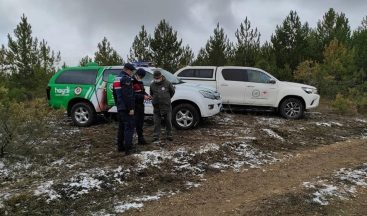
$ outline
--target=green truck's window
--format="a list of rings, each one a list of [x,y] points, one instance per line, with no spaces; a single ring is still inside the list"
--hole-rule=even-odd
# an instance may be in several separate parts
[[[96,80],[97,70],[66,70],[56,79],[55,83],[58,84],[95,84]]]
[[[108,82],[109,76],[110,74],[115,76],[119,75],[119,73],[123,70],[119,69],[106,69],[105,71],[104,69],[103,80],[104,81]]]

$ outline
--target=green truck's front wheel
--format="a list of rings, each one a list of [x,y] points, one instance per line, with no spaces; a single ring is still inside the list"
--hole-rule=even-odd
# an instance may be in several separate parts
[[[85,102],[80,102],[73,105],[71,111],[71,117],[73,122],[76,126],[85,127],[90,126],[94,121],[96,117],[96,113],[91,105]]]

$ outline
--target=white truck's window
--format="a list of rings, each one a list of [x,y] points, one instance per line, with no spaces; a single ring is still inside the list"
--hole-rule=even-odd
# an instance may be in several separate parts
[[[271,79],[271,77],[270,77],[266,74],[262,72],[254,70],[248,70],[247,73],[248,77],[248,81],[250,82],[261,83],[269,83],[269,82]]]
[[[184,70],[178,74],[178,77],[186,77],[203,78],[213,78],[213,69],[186,69]]]
[[[212,78],[213,76],[213,70],[211,69],[196,69],[195,72],[195,77],[202,78]]]
[[[222,72],[223,78],[228,81],[240,81],[244,82],[247,81],[247,71],[244,69],[223,69]]]
[[[178,77],[195,77],[194,74],[194,69],[186,69],[184,70],[178,74]]]

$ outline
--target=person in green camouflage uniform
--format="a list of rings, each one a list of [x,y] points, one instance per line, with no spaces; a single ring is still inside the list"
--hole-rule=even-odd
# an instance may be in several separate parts
[[[154,80],[150,86],[150,94],[152,97],[152,104],[154,109],[153,113],[154,117],[154,141],[159,141],[160,134],[161,130],[161,123],[163,118],[166,129],[166,137],[169,141],[173,141],[172,132],[172,114],[171,99],[175,93],[175,89],[173,85],[162,75],[160,71],[154,71],[153,78],[154,76]]]

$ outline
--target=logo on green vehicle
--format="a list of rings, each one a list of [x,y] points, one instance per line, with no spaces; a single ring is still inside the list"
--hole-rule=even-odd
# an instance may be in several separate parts
[[[80,87],[76,87],[74,90],[75,95],[80,95],[82,91],[82,88]]]
[[[69,87],[63,88],[56,88],[55,86],[55,95],[58,96],[69,96],[70,92],[70,88]]]

